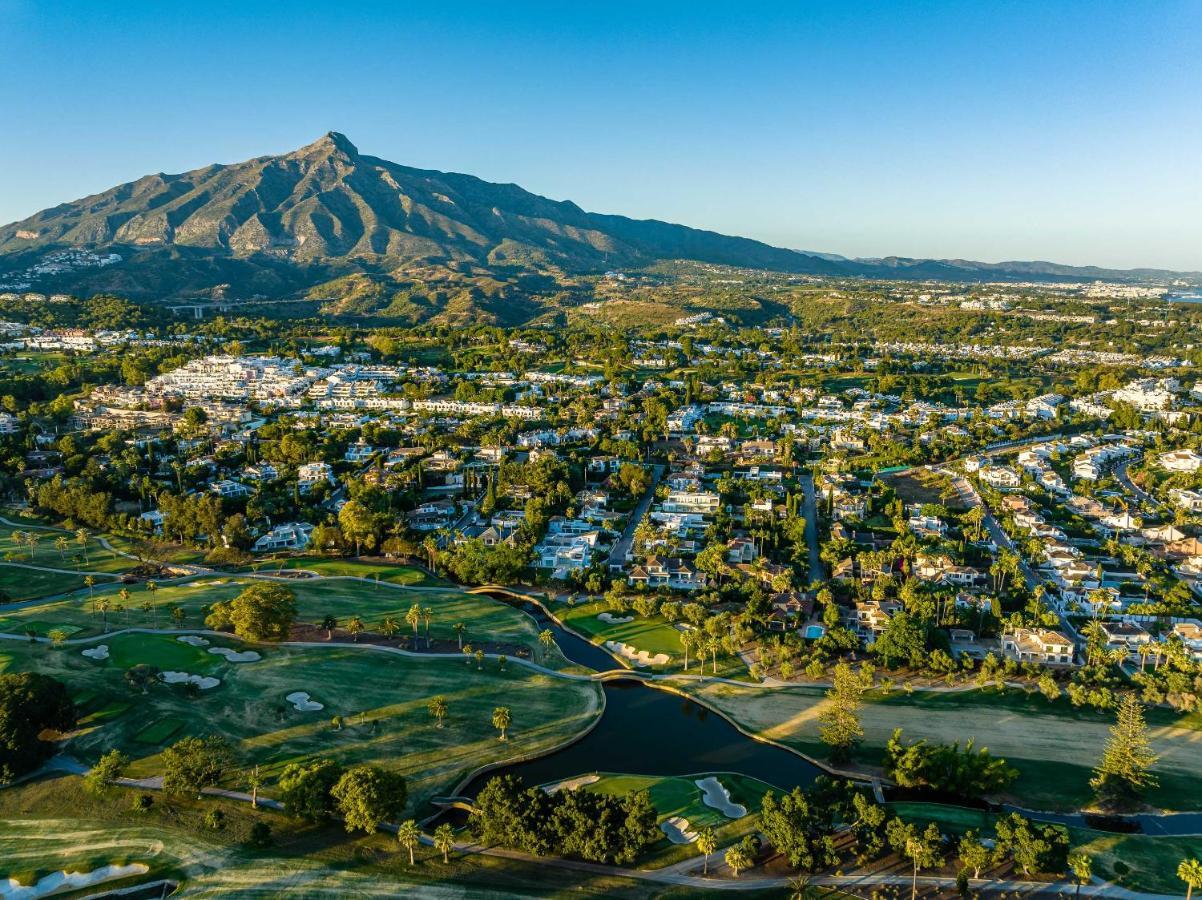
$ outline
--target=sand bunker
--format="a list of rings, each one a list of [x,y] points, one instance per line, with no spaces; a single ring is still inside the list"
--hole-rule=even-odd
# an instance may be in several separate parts
[[[741,818],[747,814],[747,809],[742,805],[731,802],[729,790],[715,777],[708,777],[703,779],[695,780],[694,784],[703,792],[702,800],[706,805],[719,811],[729,818],[734,819]]]
[[[659,827],[673,844],[688,844],[696,841],[698,837],[697,833],[691,830],[689,820],[678,816],[672,816],[661,822]]]
[[[596,782],[601,779],[597,774],[579,776],[550,783],[542,786],[542,790],[548,794],[553,794],[565,790],[570,791]]]
[[[72,872],[60,871],[45,876],[32,886],[23,886],[14,879],[8,878],[0,880],[0,898],[7,900],[34,900],[56,893],[86,888],[104,882],[144,874],[150,870],[147,865],[140,863],[124,865],[109,865],[87,872]]]
[[[164,683],[171,684],[190,682],[194,684],[201,690],[207,690],[220,685],[220,679],[214,677],[197,675],[179,671],[165,671],[160,674],[160,678]]]
[[[81,651],[82,655],[88,658],[98,661],[104,660],[109,657],[109,647],[105,644],[101,644],[94,647]]]
[[[664,653],[658,653],[653,656],[647,651],[638,650],[630,645],[614,641],[606,641],[604,644],[605,648],[638,666],[643,667],[650,665],[664,665],[670,662],[670,657]]]
[[[222,656],[228,661],[234,663],[244,663],[257,661],[261,659],[261,655],[257,652],[252,650],[239,652],[230,648],[222,647],[211,647],[208,651],[209,653]]]
[[[302,691],[297,691],[286,695],[285,699],[292,704],[297,711],[317,711],[323,709],[324,705],[321,703],[310,699],[310,694]]]
[[[204,647],[209,645],[210,641],[207,639],[199,636],[191,635],[184,635],[177,638],[178,641],[196,647]]]
[[[619,617],[607,612],[602,612],[596,617],[603,622],[612,625],[628,623],[634,620],[634,616]]]

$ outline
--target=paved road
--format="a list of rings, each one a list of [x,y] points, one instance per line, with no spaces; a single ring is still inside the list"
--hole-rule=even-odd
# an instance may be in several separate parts
[[[1152,510],[1160,510],[1162,505],[1157,499],[1136,485],[1130,478],[1128,474],[1128,466],[1132,460],[1123,460],[1114,467],[1114,476],[1127,493]]]
[[[665,466],[656,464],[652,468],[652,479],[649,487],[634,509],[623,533],[611,550],[608,560],[609,567],[620,566],[624,567],[626,560],[626,554],[629,552],[635,531],[645,516],[654,498],[655,490],[661,480]]]
[[[808,546],[809,582],[825,580],[826,576],[820,553],[817,523],[818,519],[815,487],[812,474],[809,470],[803,470],[800,480],[804,496],[805,536]]]

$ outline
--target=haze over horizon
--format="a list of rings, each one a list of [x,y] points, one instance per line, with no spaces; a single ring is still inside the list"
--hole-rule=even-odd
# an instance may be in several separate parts
[[[288,16],[258,1],[202,11],[131,2],[109,10],[70,0],[49,11],[24,0],[0,0],[0,73],[15,89],[7,100],[9,140],[0,145],[0,224],[153,172],[175,172],[295,149],[331,129],[344,133],[366,154],[417,167],[469,173],[575,203],[591,211],[665,220],[799,249],[863,256],[1049,260],[1065,264],[1202,270],[1202,177],[1195,150],[1202,135],[1202,4],[1061,3],[1053,9],[888,3],[870,9],[820,3],[708,12],[677,4],[564,11],[547,4],[523,4],[515,8],[358,5],[332,16],[316,3],[292,4]]]

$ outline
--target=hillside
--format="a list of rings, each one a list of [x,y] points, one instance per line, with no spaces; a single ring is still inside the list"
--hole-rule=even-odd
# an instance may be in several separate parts
[[[1032,263],[985,264],[959,260],[853,259],[781,249],[756,241],[662,222],[586,212],[572,202],[550,200],[511,184],[495,184],[467,175],[412,168],[360,153],[345,136],[332,132],[298,151],[173,175],[154,174],[74,202],[62,204],[0,229],[0,285],[9,289],[109,291],[147,299],[308,297],[329,301],[328,311],[346,314],[382,313],[407,321],[442,316],[454,321],[503,321],[535,313],[546,294],[569,288],[573,276],[676,259],[804,274],[885,278],[964,280],[1020,278],[1135,278],[1147,275]]]

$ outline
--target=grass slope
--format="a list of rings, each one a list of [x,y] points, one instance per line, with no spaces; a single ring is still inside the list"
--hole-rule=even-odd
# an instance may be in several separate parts
[[[291,762],[323,755],[347,764],[376,763],[401,772],[408,777],[412,809],[420,809],[431,796],[449,790],[468,773],[485,764],[546,751],[587,728],[601,711],[600,686],[539,675],[511,662],[503,672],[495,660],[486,660],[482,671],[471,661],[411,658],[364,648],[293,648],[257,646],[264,658],[256,663],[233,663],[164,635],[123,635],[109,637],[110,659],[98,663],[82,656],[79,647],[54,648],[12,641],[0,645],[0,671],[38,671],[58,677],[71,686],[85,714],[79,732],[66,742],[65,750],[88,762],[116,746],[134,758],[131,775],[148,776],[161,772],[158,755],[164,745],[186,734],[222,734],[234,744],[244,765],[258,764],[270,779]],[[221,686],[190,696],[183,688],[159,684],[143,695],[125,683],[124,669],[137,662],[221,678]],[[514,723],[508,743],[500,743],[489,719],[497,705],[510,706]],[[446,697],[450,712],[444,728],[437,728],[425,709],[427,700],[436,694]],[[298,712],[284,698],[293,691],[305,691],[325,707],[319,712]],[[347,719],[341,731],[331,727],[334,714]],[[147,727],[167,720],[175,727],[155,731]],[[234,639],[213,643],[244,649]],[[238,787],[239,775],[231,772],[229,786]]]

